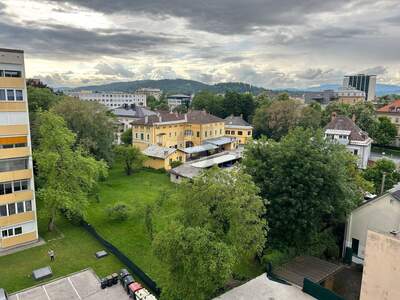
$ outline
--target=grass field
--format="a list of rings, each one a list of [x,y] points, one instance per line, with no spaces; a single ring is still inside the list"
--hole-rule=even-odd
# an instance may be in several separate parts
[[[96,228],[101,235],[117,247],[129,257],[151,277],[156,281],[165,274],[152,252],[150,235],[148,233],[145,226],[145,211],[146,205],[152,205],[155,207],[153,220],[154,224],[154,231],[160,230],[176,218],[179,213],[179,206],[173,194],[176,189],[175,185],[171,183],[167,174],[147,169],[142,170],[137,173],[130,176],[125,175],[121,167],[117,166],[110,170],[109,178],[100,185],[99,196],[99,202],[93,205],[88,214],[87,221]],[[123,202],[131,207],[131,214],[128,220],[120,222],[110,221],[107,215],[105,208],[109,205],[117,202]],[[241,263],[235,268],[235,273],[241,277],[251,278],[263,272],[262,267],[251,259],[242,259]],[[161,193],[170,195],[169,198],[163,201],[162,205],[157,204]]]
[[[0,287],[5,289],[9,292],[13,292],[62,276],[90,267],[94,269],[98,276],[103,277],[120,269],[122,265],[117,258],[111,255],[100,260],[96,259],[94,253],[102,249],[101,245],[81,228],[71,224],[64,219],[60,218],[57,223],[64,237],[60,238],[60,235],[48,234],[46,227],[46,220],[40,217],[39,224],[40,235],[47,240],[50,240],[47,244],[5,256],[0,257]],[[53,277],[40,282],[34,281],[31,275],[32,270],[43,267],[50,265],[53,272]],[[56,258],[54,262],[50,262],[47,252],[51,247],[55,252]]]

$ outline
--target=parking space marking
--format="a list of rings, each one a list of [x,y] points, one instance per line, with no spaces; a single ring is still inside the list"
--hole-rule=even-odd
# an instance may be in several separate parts
[[[69,276],[68,278],[67,278],[73,289],[77,295],[80,300],[83,299],[81,297],[77,291],[70,278]]]
[[[45,287],[45,285],[42,286],[45,293],[48,299],[48,300],[52,300],[51,299],[49,296]]]

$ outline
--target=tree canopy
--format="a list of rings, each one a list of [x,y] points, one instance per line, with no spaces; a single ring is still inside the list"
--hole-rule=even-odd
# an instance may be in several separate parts
[[[344,221],[349,212],[355,207],[361,197],[359,188],[357,184],[355,159],[343,146],[326,141],[321,130],[315,131],[308,129],[296,128],[278,142],[264,137],[248,145],[243,163],[247,171],[261,190],[261,196],[269,201],[266,217],[270,228],[269,235],[270,244],[276,247],[295,247],[296,249],[307,248],[314,239],[326,229],[340,222]]]
[[[392,123],[391,122],[389,118],[385,117],[379,117],[377,122],[375,123],[373,128],[372,137],[374,141],[374,143],[381,145],[388,145],[396,138],[397,134],[397,126]]]
[[[49,230],[53,230],[57,214],[60,210],[64,210],[69,218],[76,216],[84,216],[89,202],[88,195],[96,185],[98,179],[107,175],[107,166],[105,162],[101,161],[97,161],[79,148],[73,150],[76,140],[76,135],[68,129],[65,122],[62,117],[50,112],[38,112],[39,125],[38,132],[39,145],[34,152],[37,168],[37,182],[39,188],[37,194],[39,200],[43,202],[45,211],[49,216]]]
[[[64,118],[69,129],[76,133],[76,144],[85,148],[98,159],[103,159],[109,163],[112,161],[113,157],[112,147],[114,139],[114,120],[105,106],[96,102],[82,101],[72,98],[65,98],[54,106],[53,111]]]
[[[116,147],[115,146],[114,151],[117,157],[117,160],[121,161],[123,163],[125,172],[128,176],[132,174],[132,172],[142,167],[142,165],[146,158],[146,156],[142,154],[142,153],[139,148],[132,146],[127,146],[121,145]]]
[[[380,194],[381,190],[381,186],[384,173],[385,175],[385,180],[383,192],[391,188],[400,181],[400,174],[397,169],[395,164],[392,160],[386,159],[381,159],[377,161],[372,166],[368,166],[366,170],[365,170],[363,174],[364,178],[374,184],[375,192],[376,194]]]
[[[228,171],[214,167],[190,181],[185,182],[178,188],[176,198],[182,209],[176,224],[169,227],[158,233],[155,238],[155,253],[165,266],[168,271],[168,276],[160,282],[163,289],[163,296],[169,299],[208,299],[217,289],[222,287],[232,275],[234,265],[243,257],[253,257],[261,252],[265,244],[266,238],[266,221],[263,217],[265,210],[264,202],[258,195],[259,190],[252,181],[250,176],[237,168]],[[181,284],[176,284],[178,280]]]

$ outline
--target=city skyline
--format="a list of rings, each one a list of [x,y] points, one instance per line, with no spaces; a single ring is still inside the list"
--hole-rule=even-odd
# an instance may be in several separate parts
[[[3,0],[0,4],[0,39],[2,48],[12,45],[25,51],[27,76],[41,79],[53,86],[75,86],[144,79],[162,79],[185,78],[210,83],[226,81],[240,81],[268,88],[304,87],[327,83],[340,83],[345,75],[356,73],[377,74],[379,83],[400,84],[400,64],[397,51],[400,28],[399,2],[391,0],[369,1],[370,0],[325,2],[312,0],[298,1],[262,1],[254,0],[244,3],[237,1],[204,1],[200,2],[162,1],[129,1],[125,0],[105,1],[72,0],[68,2],[28,0]]]

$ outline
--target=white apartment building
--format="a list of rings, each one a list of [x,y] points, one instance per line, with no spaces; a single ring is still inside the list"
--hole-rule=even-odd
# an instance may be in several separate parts
[[[189,105],[192,99],[192,95],[176,94],[176,95],[172,95],[167,97],[168,104],[171,109],[172,109],[178,106],[185,105]]]
[[[355,124],[353,120],[347,117],[343,116],[336,116],[336,113],[333,113],[331,121],[325,126],[325,138],[337,143],[344,145],[347,149],[357,157],[357,163],[358,167],[362,169],[366,169],[368,162],[371,150],[372,139],[368,135],[367,133],[363,131]]]
[[[137,106],[147,106],[147,98],[146,94],[135,92],[136,93],[116,92],[101,92],[83,91],[78,92],[70,92],[66,94],[73,97],[78,98],[83,101],[92,101],[100,103],[106,106],[110,109],[112,109],[123,106],[124,104],[131,105],[133,104]]]

